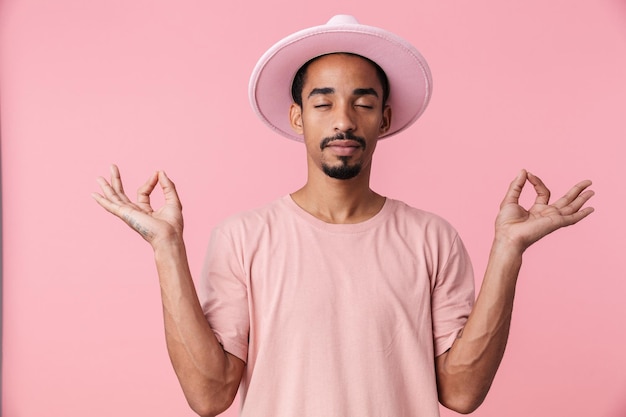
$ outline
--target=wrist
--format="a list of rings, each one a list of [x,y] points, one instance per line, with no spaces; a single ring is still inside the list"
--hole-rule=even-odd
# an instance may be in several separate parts
[[[177,233],[173,232],[165,235],[151,242],[154,253],[157,258],[162,255],[169,256],[181,252],[185,253],[185,246],[183,238],[181,233]]]
[[[495,250],[501,253],[505,253],[514,256],[521,256],[529,246],[519,238],[512,237],[504,233],[499,232],[496,230],[492,244],[492,250]]]
[[[504,239],[496,237],[493,242],[490,253],[487,268],[481,289],[481,293],[484,288],[500,288],[503,284],[507,289],[507,293],[513,294],[515,286],[522,263],[523,248],[519,245],[509,239]]]
[[[527,247],[521,243],[513,239],[503,236],[496,235],[492,243],[490,256],[493,257],[504,260],[513,261],[518,261],[521,263],[522,256]]]

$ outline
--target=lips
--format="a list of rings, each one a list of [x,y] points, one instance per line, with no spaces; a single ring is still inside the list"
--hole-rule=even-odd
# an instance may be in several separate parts
[[[351,140],[333,140],[326,145],[325,148],[329,148],[336,154],[340,156],[349,156],[354,154],[363,148],[357,141]]]
[[[351,133],[350,131],[345,133],[340,133],[333,137],[328,137],[322,140],[320,144],[320,149],[322,150],[327,147],[331,146],[338,147],[347,147],[354,148],[352,147],[360,148],[365,150],[366,146],[366,143],[364,139]]]
[[[330,142],[325,146],[328,147],[351,147],[362,148],[361,144],[354,140],[345,139],[343,140],[337,139]]]

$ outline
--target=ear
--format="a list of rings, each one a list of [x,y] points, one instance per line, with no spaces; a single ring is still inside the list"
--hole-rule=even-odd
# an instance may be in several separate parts
[[[383,135],[389,130],[391,126],[392,114],[391,107],[387,104],[383,110],[383,115],[379,131],[379,136]]]
[[[295,133],[299,134],[303,134],[302,115],[302,109],[297,103],[292,103],[290,107],[289,114],[290,122],[291,126]]]

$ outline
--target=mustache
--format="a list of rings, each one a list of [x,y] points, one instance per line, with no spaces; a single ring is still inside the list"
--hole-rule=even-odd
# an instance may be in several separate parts
[[[340,132],[333,136],[324,138],[320,144],[320,150],[322,150],[329,145],[332,141],[339,140],[352,140],[358,143],[364,151],[366,147],[366,142],[364,138],[354,135],[352,132],[348,131],[346,132]]]

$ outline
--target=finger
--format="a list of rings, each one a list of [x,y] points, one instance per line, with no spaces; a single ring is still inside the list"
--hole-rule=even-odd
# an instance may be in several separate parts
[[[595,211],[594,207],[586,207],[583,209],[575,212],[571,215],[563,216],[563,220],[564,226],[569,226],[577,223]]]
[[[582,193],[575,198],[571,203],[564,207],[560,209],[561,213],[564,215],[569,215],[574,213],[580,210],[590,198],[596,194],[591,190],[587,190]]]
[[[179,198],[175,185],[169,178],[164,171],[158,171],[158,180],[164,194],[166,204],[170,204],[182,209],[182,205]]]
[[[112,164],[110,168],[111,178],[111,188],[117,193],[120,200],[126,202],[130,202],[130,199],[126,195],[124,191],[119,169],[116,164]]]
[[[111,183],[112,188],[119,192],[123,193],[124,192],[123,187],[121,180],[119,169],[116,164],[112,164],[110,167]]]
[[[125,199],[121,198],[119,193],[114,190],[110,184],[102,177],[98,177],[96,180],[100,186],[104,195],[103,196],[94,192],[92,195],[100,205],[108,211],[117,216],[122,217],[121,213],[124,206],[132,210],[137,209],[137,206],[131,202],[126,197]],[[125,197],[127,196],[123,195],[121,196]]]
[[[137,204],[144,210],[148,212],[153,212],[150,202],[150,196],[156,185],[158,180],[157,178],[157,174],[155,171],[150,177],[137,191]]]
[[[122,207],[126,206],[131,208],[131,209],[135,207],[134,204],[127,202],[120,198],[120,196],[103,177],[98,177],[96,181],[97,181],[101,188],[103,192],[104,196],[94,193],[92,195],[101,206],[111,213],[121,218],[121,213]]]
[[[528,175],[528,180],[533,186],[537,195],[535,200],[535,204],[548,205],[550,197],[550,192],[541,179],[533,174],[529,172]]]
[[[114,203],[118,204],[122,203],[122,201],[117,193],[108,182],[107,180],[102,177],[98,177],[96,180],[101,189],[103,193],[105,198]]]
[[[511,183],[504,198],[501,203],[500,209],[509,204],[519,204],[519,198],[521,194],[522,190],[527,178],[527,174],[526,170],[521,170],[518,175]]]
[[[108,198],[99,194],[94,192],[91,195],[96,201],[99,205],[109,212],[119,217],[119,204],[113,202]]]
[[[585,180],[578,183],[573,187],[562,197],[553,204],[554,207],[561,209],[568,205],[577,199],[581,194],[585,190],[592,185],[592,182],[588,180]]]

